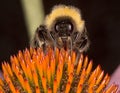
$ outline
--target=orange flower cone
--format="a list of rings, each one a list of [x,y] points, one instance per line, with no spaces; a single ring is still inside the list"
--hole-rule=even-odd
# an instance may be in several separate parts
[[[90,62],[87,56],[84,57],[81,53],[81,55],[76,65],[76,59],[77,55],[73,50],[71,55],[70,56],[68,52],[63,49],[59,50],[60,49],[56,49],[55,53],[51,48],[48,48],[46,54],[45,54],[41,48],[36,49],[32,48],[29,49],[24,50],[26,51],[18,51],[20,52],[16,55],[18,56],[12,56],[11,59],[11,65],[6,62],[2,63],[2,67],[4,79],[0,79],[0,93],[117,93],[118,86],[114,84],[113,84],[107,89],[105,89],[110,80],[110,76],[109,75],[104,73],[99,64],[96,68],[97,69],[92,69],[93,63],[91,59]]]

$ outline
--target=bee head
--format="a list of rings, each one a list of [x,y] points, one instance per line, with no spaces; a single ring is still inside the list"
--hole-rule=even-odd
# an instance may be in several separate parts
[[[86,46],[88,46],[88,39],[85,29],[85,21],[82,19],[81,14],[79,10],[79,9],[76,8],[72,6],[58,5],[54,7],[50,14],[48,14],[45,18],[45,19],[44,23],[51,36],[53,40],[55,40],[56,46],[61,48],[62,47],[70,49],[72,45],[73,50],[74,49],[78,49],[77,50],[83,51],[87,49]]]
[[[54,26],[54,31],[57,33],[59,33],[57,34],[61,37],[65,37],[70,36],[74,29],[74,27],[72,23],[69,19],[61,19],[57,20]]]
[[[76,8],[72,6],[58,5],[56,6],[55,6],[50,14],[49,14],[45,17],[45,21],[44,22],[47,27],[47,29],[52,30],[54,29],[54,25],[55,26],[55,30],[59,32],[60,32],[60,28],[61,30],[66,32],[67,29],[67,32],[75,30],[75,29],[80,32],[84,29],[84,20],[82,19],[80,11]],[[74,26],[73,24],[74,22]]]

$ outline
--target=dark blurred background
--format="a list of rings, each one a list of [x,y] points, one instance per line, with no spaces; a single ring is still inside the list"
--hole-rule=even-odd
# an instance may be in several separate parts
[[[91,42],[91,45],[89,50],[87,53],[89,56],[89,58],[93,59],[95,66],[99,64],[101,64],[103,69],[111,74],[120,63],[120,5],[119,1],[113,0],[109,1],[111,0],[48,0],[44,0],[43,2],[44,6],[45,14],[48,14],[51,10],[52,7],[57,4],[61,4],[72,5],[77,7],[82,10],[81,11],[82,15],[86,22],[86,26],[88,31]],[[0,62],[6,61],[10,61],[9,60],[10,55],[16,54],[20,49],[22,50],[29,46],[29,40],[25,23],[24,16],[21,3],[20,0],[2,0],[0,3]]]

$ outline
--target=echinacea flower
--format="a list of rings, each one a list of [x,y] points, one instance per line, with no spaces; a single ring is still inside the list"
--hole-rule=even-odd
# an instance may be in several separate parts
[[[104,73],[99,64],[94,70],[92,68],[93,64],[92,60],[89,61],[88,57],[82,55],[78,58],[78,62],[76,62],[77,57],[76,52],[72,51],[70,56],[68,52],[63,49],[57,49],[54,51],[50,48],[47,49],[45,54],[41,48],[36,49],[32,48],[28,49],[24,50],[26,51],[19,51],[19,53],[15,56],[11,56],[11,65],[5,61],[2,65],[3,75],[4,79],[0,79],[0,93],[116,93],[118,88],[118,86],[114,84],[112,84],[109,88],[105,89],[110,80],[110,76],[109,75]]]

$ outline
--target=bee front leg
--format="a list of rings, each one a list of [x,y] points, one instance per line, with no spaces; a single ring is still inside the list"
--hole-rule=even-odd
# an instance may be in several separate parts
[[[40,25],[37,29],[35,33],[34,37],[31,43],[31,46],[36,48],[39,47],[43,48],[43,50],[46,50],[46,47],[51,44],[48,43],[50,42],[50,38],[48,33],[47,30],[44,25]]]
[[[73,50],[75,50],[77,54],[77,62],[80,55],[88,50],[90,43],[86,29],[85,30],[81,32],[77,31],[78,32],[73,33],[72,37],[73,43],[72,42],[73,47]]]
[[[86,29],[82,32],[77,32],[75,38],[73,42],[73,48],[76,49],[81,53],[86,52],[88,50],[90,43],[88,36],[88,34],[86,30]]]

